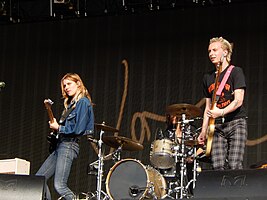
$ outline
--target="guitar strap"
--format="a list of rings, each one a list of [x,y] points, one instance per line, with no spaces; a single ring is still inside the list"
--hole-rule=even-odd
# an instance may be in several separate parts
[[[76,104],[73,104],[67,111],[63,113],[59,121],[59,124],[62,124],[66,119],[69,114],[74,110],[75,106],[74,105]]]
[[[218,89],[216,93],[216,100],[217,102],[219,98],[226,83],[226,82],[228,79],[232,70],[234,67],[232,64],[227,70],[225,74],[221,83],[220,84]]]
[[[225,74],[221,83],[220,84],[218,89],[216,93],[216,102],[218,101],[224,87],[226,83],[226,82],[228,79],[230,75],[232,70],[234,67],[232,64],[227,70]],[[222,123],[224,123],[225,119],[226,118],[222,117]]]

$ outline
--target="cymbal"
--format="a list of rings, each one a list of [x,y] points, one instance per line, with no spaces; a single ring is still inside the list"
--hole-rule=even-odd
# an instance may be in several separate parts
[[[121,145],[122,149],[122,150],[135,151],[143,150],[143,145],[128,138],[120,136],[103,136],[103,142],[109,146],[115,148],[119,148]]]
[[[119,130],[110,126],[105,125],[104,123],[100,124],[95,123],[95,125],[96,129],[105,131],[110,132],[119,132]]]
[[[183,114],[185,114],[187,118],[192,118],[201,116],[202,112],[200,108],[194,105],[188,104],[182,103],[184,104],[174,104],[166,107],[166,113],[171,115],[180,116]]]

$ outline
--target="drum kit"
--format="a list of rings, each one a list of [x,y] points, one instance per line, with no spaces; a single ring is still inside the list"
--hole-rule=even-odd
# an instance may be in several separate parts
[[[98,149],[98,159],[89,166],[97,166],[97,192],[92,194],[85,199],[110,200],[135,199],[180,199],[193,197],[193,193],[198,173],[197,151],[198,147],[197,136],[197,131],[192,131],[191,122],[201,119],[201,109],[193,105],[187,104],[174,104],[167,107],[166,111],[167,123],[170,123],[172,128],[165,131],[172,132],[172,137],[161,132],[161,136],[155,138],[151,145],[150,152],[150,162],[152,166],[143,164],[138,160],[130,158],[121,159],[121,151],[139,151],[143,150],[143,145],[131,139],[120,136],[105,136],[103,132],[118,132],[119,130],[110,126],[105,125],[105,123],[99,124],[95,124],[96,129],[101,131],[99,140],[89,139],[97,143]],[[115,163],[109,170],[105,180],[106,189],[102,189],[103,183],[103,170],[104,160],[109,160],[112,158]],[[104,144],[117,150],[103,157],[102,144]]]

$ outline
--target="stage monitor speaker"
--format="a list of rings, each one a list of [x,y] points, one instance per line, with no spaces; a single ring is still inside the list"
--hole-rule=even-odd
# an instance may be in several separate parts
[[[18,175],[5,174],[0,174],[0,200],[43,200],[44,198],[44,188],[45,178],[41,176]]]
[[[267,188],[266,190],[267,183],[267,169],[249,169],[247,170],[232,170],[210,171],[205,171],[201,172],[197,178],[196,186],[194,190],[194,199],[203,200],[263,200],[267,200]]]

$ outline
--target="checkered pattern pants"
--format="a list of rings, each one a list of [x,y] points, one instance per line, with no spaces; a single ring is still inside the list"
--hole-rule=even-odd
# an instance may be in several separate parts
[[[212,150],[211,154],[212,164],[213,169],[217,170],[230,169],[243,169],[243,159],[247,137],[247,123],[245,118],[241,118],[232,121],[221,124],[216,124],[212,146]]]

